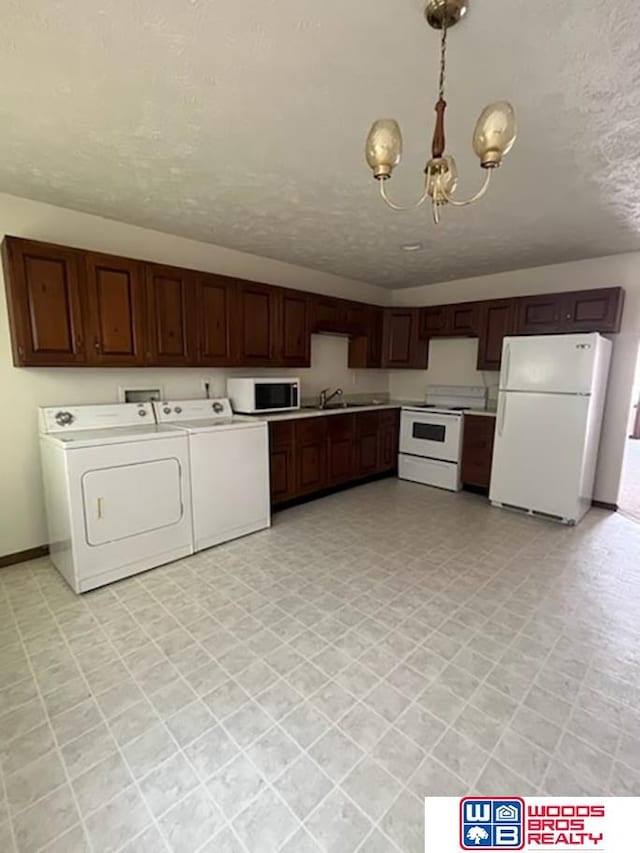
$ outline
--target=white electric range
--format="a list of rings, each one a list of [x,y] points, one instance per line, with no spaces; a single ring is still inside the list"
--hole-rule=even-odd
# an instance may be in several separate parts
[[[486,388],[469,386],[431,386],[426,396],[425,403],[402,407],[400,432],[398,476],[402,479],[454,491],[461,490],[461,460],[464,412],[471,410],[484,410],[486,406]]]

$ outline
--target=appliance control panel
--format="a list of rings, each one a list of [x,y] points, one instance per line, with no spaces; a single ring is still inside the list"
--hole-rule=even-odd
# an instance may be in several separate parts
[[[154,423],[154,417],[152,403],[132,403],[78,406],[43,407],[39,409],[40,429],[42,433],[56,433],[74,430],[81,430],[100,429],[131,426],[146,423]]]
[[[154,404],[156,416],[158,423],[178,423],[182,421],[205,421],[230,419],[233,415],[231,404],[228,398],[219,398],[215,399],[206,399],[171,401],[161,401]]]

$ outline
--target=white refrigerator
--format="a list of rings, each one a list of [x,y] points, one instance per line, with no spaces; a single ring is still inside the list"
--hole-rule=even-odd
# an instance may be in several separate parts
[[[504,339],[490,494],[490,500],[494,505],[546,516],[568,524],[576,524],[589,509],[591,504],[611,353],[611,342],[595,333],[584,334],[519,337],[508,337]]]

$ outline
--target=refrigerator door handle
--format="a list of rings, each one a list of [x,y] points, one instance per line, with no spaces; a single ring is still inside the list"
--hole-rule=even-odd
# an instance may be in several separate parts
[[[510,343],[505,344],[504,361],[504,380],[502,383],[502,388],[508,388],[509,386],[510,363],[511,357],[511,347]]]
[[[500,411],[498,417],[498,436],[502,438],[506,417],[507,395],[503,392],[500,396]]]

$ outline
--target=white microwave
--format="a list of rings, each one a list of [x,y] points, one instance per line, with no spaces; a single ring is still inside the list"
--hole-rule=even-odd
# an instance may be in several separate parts
[[[233,378],[227,380],[227,396],[231,399],[232,407],[235,412],[246,414],[252,414],[293,411],[300,408],[300,380],[296,378]]]

